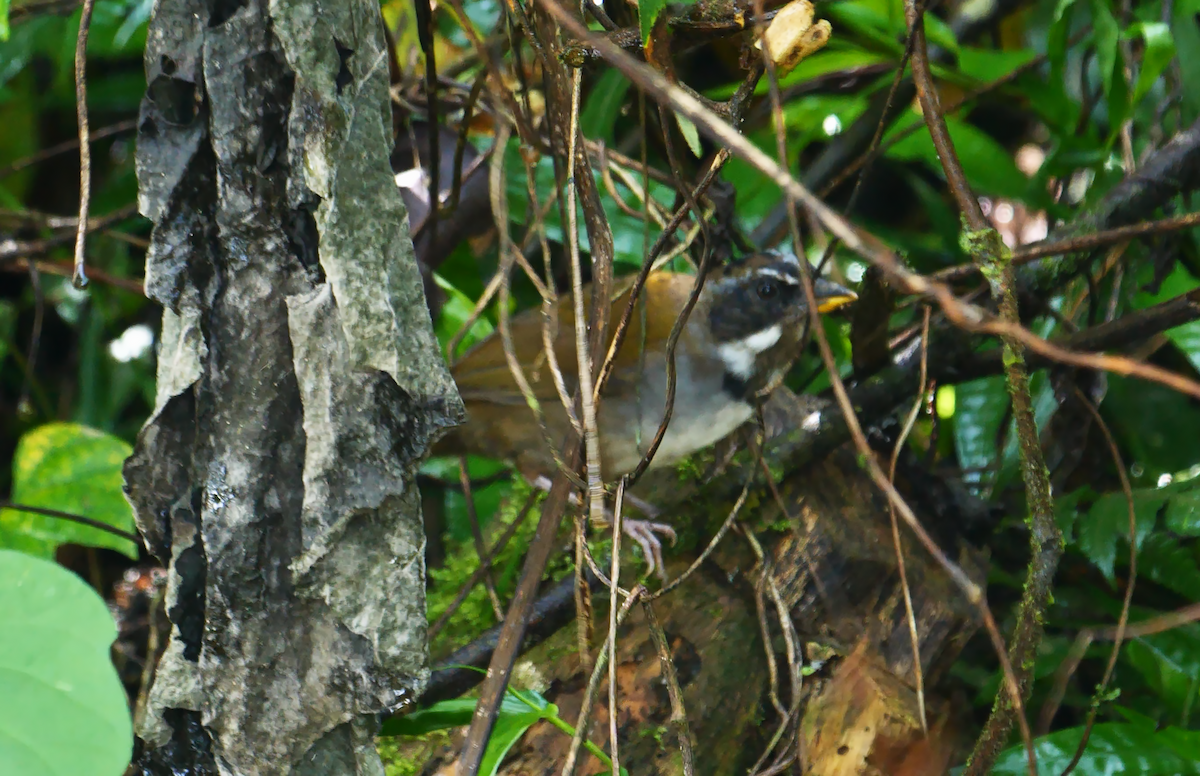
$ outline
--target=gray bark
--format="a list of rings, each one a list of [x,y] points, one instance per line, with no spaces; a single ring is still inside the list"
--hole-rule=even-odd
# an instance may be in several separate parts
[[[167,607],[172,633],[137,730],[144,746],[133,767],[140,773],[303,774],[382,774],[373,743],[377,715],[416,697],[427,680],[422,526],[413,471],[431,442],[463,413],[456,390],[437,351],[400,195],[391,179],[386,53],[378,3],[353,0],[319,6],[311,0],[161,0],[154,11],[145,56],[148,91],[143,102],[137,156],[141,211],[155,223],[146,269],[146,293],[164,306],[156,407],[126,465],[127,491],[149,548],[170,567]]]

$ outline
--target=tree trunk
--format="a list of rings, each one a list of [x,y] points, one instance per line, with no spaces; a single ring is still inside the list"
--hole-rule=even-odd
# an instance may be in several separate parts
[[[139,722],[140,752],[132,768],[138,773],[300,774],[381,774],[374,744],[377,714],[415,698],[427,679],[422,524],[413,470],[431,441],[461,415],[461,405],[434,341],[400,196],[389,173],[388,71],[379,6],[369,0],[319,5],[311,0],[216,2],[162,0],[156,5],[145,56],[148,89],[142,108],[137,156],[141,210],[155,225],[146,271],[146,293],[164,306],[156,406],[126,466],[127,491],[148,546],[168,566],[171,637]]]

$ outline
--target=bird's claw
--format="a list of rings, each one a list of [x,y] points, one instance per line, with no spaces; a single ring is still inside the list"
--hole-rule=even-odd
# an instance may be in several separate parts
[[[670,538],[673,545],[677,539],[676,534],[672,527],[666,524],[641,520],[622,520],[622,532],[639,544],[648,565],[647,573],[656,573],[662,582],[667,583],[661,542],[656,534],[660,533]]]

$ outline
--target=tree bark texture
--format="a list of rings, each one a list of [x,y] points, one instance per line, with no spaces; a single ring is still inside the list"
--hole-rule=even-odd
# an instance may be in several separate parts
[[[682,586],[653,604],[666,636],[682,689],[695,750],[696,774],[747,773],[780,722],[769,696],[770,682],[755,592],[765,570],[774,580],[812,674],[802,679],[799,724],[781,746],[794,746],[798,735],[805,773],[823,776],[944,774],[963,745],[943,679],[963,645],[978,627],[974,610],[942,570],[902,526],[901,535],[916,622],[927,697],[929,736],[923,734],[913,676],[913,652],[886,501],[845,447],[825,459],[785,474],[775,471],[780,498],[776,500],[755,458],[744,452],[725,465],[720,450],[701,455],[702,468],[656,473],[642,494],[660,505],[675,503],[665,514],[692,548],[669,564],[672,577],[690,564],[739,495],[748,475],[757,477],[738,523],[761,540],[768,566],[759,565],[745,537],[730,532],[710,558]],[[617,637],[618,732],[622,765],[632,774],[677,775],[684,773],[662,670],[642,609],[635,606]],[[912,463],[898,467],[897,484],[940,545],[980,583],[984,582],[984,557],[965,540],[987,517],[979,502]],[[586,685],[569,627],[535,649],[517,666],[518,681],[542,690],[567,722],[575,723]],[[795,397],[782,388],[768,402],[766,460],[772,469],[838,410],[811,397]],[[500,772],[511,775],[560,772],[570,738],[548,723],[538,722],[515,746]],[[771,596],[762,598],[779,670],[778,697],[785,708],[791,701],[784,642]],[[602,680],[589,725],[590,740],[608,751],[607,682]],[[423,773],[452,776],[457,748],[453,743],[425,766]],[[577,774],[608,772],[598,760],[583,753]],[[631,559],[621,580],[626,587],[640,570]],[[603,648],[606,628],[598,626],[592,654]],[[596,591],[597,609],[606,609],[606,590]]]
[[[138,730],[143,745],[132,769],[139,773],[302,774],[382,774],[374,743],[377,715],[415,698],[427,680],[422,526],[414,467],[438,433],[461,418],[461,404],[434,340],[400,194],[391,178],[387,56],[378,4],[368,0],[321,4],[307,0],[159,0],[151,23],[145,57],[147,91],[141,110],[137,158],[141,210],[155,225],[146,268],[146,293],[164,306],[155,408],[126,465],[127,491],[147,546],[170,568],[167,608],[173,628]]]

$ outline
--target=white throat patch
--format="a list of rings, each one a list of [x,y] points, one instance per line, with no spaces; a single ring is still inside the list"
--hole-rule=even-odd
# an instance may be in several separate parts
[[[718,352],[728,371],[742,379],[748,379],[752,373],[756,357],[777,343],[783,334],[779,323],[741,339],[722,344],[718,348]]]

